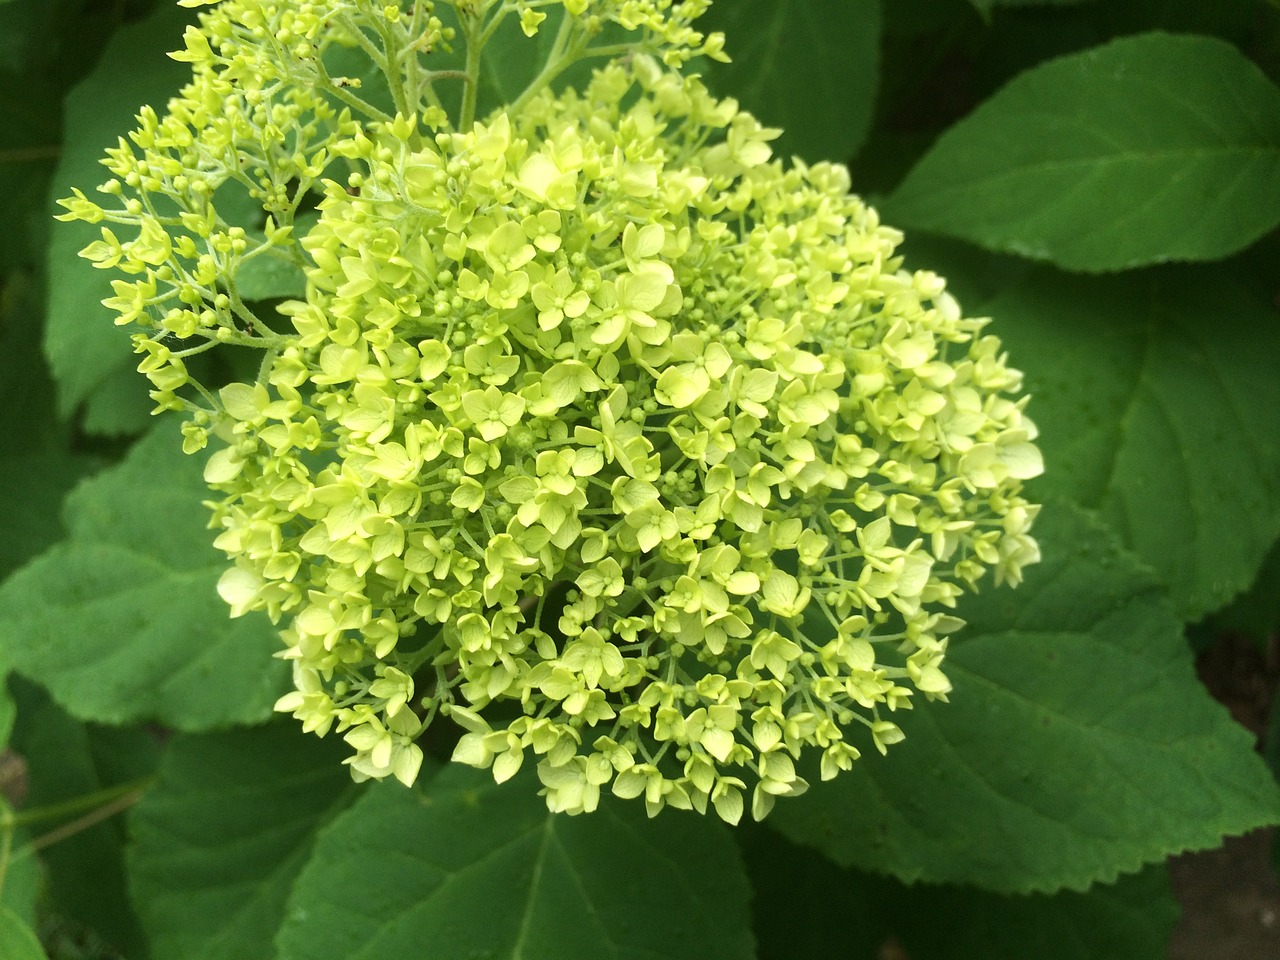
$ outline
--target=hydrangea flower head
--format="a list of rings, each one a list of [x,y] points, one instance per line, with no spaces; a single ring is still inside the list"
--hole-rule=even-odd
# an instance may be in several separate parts
[[[680,69],[693,54],[719,55],[722,39],[694,29],[706,2],[659,0],[470,0],[379,6],[351,0],[299,3],[227,0],[186,35],[194,81],[108,157],[117,210],[72,197],[69,216],[126,225],[126,241],[107,228],[85,256],[125,273],[110,304],[130,323],[159,407],[185,410],[188,452],[214,447],[206,468],[217,543],[234,561],[219,585],[234,614],[262,609],[279,622],[297,687],[277,704],[317,734],[341,733],[355,778],[416,779],[424,730],[442,713],[463,728],[453,756],[505,780],[533,762],[551,810],[592,811],[604,792],[739,819],[807,788],[795,764],[812,753],[824,779],[903,738],[889,716],[919,697],[947,699],[947,638],[963,625],[949,610],[989,569],[1012,585],[1038,556],[1020,486],[1043,469],[1019,380],[982,320],[965,318],[938,275],[903,270],[897,233],[852,193],[843,167],[775,159],[769,129]],[[475,120],[480,52],[507,18],[527,35],[549,28],[557,31],[545,68],[522,94]],[[257,377],[209,388],[192,379],[186,357],[227,342],[262,350]],[[252,304],[239,289],[259,257],[303,272],[305,297]],[[385,108],[326,64],[356,50],[386,76]],[[598,55],[603,63],[580,89],[552,83],[571,64]],[[466,47],[462,69],[428,69],[434,48]],[[451,120],[447,84],[463,85]]]

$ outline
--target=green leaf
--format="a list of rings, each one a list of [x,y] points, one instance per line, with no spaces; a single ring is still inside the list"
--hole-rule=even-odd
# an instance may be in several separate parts
[[[0,276],[0,382],[3,386],[7,415],[0,418],[0,450],[4,450],[6,457],[42,451],[62,445],[64,431],[58,422],[54,408],[54,386],[40,348],[40,329],[42,309],[35,283],[23,272],[16,271],[6,277]]]
[[[765,825],[744,824],[737,831],[753,886],[753,920],[760,960],[791,960],[798,957],[838,957],[842,960],[867,960],[902,955],[917,960],[1119,960],[1165,960],[1168,937],[1179,913],[1163,865],[1120,878],[1115,884],[1095,884],[1086,893],[1066,892],[1050,895],[1005,896],[965,887],[918,884],[907,887],[890,879],[836,866],[812,849],[795,845]],[[900,954],[881,946],[887,942],[901,944]]]
[[[0,382],[8,414],[0,420],[0,502],[22,505],[20,509],[5,510],[0,541],[0,581],[62,536],[58,509],[66,492],[95,465],[95,460],[69,452],[67,431],[57,420],[54,409],[54,388],[41,353],[39,339],[40,308],[34,284],[21,272],[0,278]]]
[[[34,267],[39,261],[43,239],[47,236],[45,201],[58,148],[56,144],[56,118],[50,123],[50,112],[39,97],[31,95],[27,79],[0,71],[0,114],[5,117],[4,129],[0,133],[0,173],[5,179],[5,191],[0,196],[0,215],[7,227],[0,235],[0,275],[13,265]],[[54,127],[54,134],[42,134],[42,128]]]
[[[1263,562],[1252,586],[1244,593],[1234,599],[1229,605],[1195,626],[1190,636],[1197,649],[1206,649],[1225,634],[1236,634],[1248,637],[1260,652],[1265,652],[1273,635],[1280,634],[1280,541],[1276,542]]]
[[[127,438],[137,437],[153,425],[152,412],[155,406],[148,395],[149,385],[137,372],[131,362],[125,366],[111,371],[85,400],[80,426],[83,431],[98,437]],[[205,358],[192,358],[198,361]]]
[[[904,270],[930,270],[946,278],[948,291],[957,297],[967,315],[981,315],[985,304],[1041,267],[1018,257],[993,253],[968,243],[928,233],[914,233],[906,236],[900,250],[905,259]],[[990,330],[998,336],[1006,332],[1007,324],[1002,316]],[[1026,364],[1016,363],[1020,369]]]
[[[21,0],[0,13],[0,69],[24,74],[29,83],[23,92],[56,116],[56,110],[49,110],[52,100],[44,100],[46,95],[60,99],[62,91],[92,67],[102,46],[123,20],[135,18],[166,0],[122,0],[118,3],[85,5],[74,0]]]
[[[557,3],[545,11],[547,18],[534,38],[527,37],[519,26],[518,18],[507,17],[485,45],[478,92],[477,117],[484,117],[489,112],[513,103],[536,77],[552,52],[564,14]],[[456,43],[452,51],[436,51],[432,57],[443,54],[440,69],[465,69],[465,48]],[[437,84],[450,116],[456,116],[460,106],[461,84]],[[573,65],[569,70],[581,84],[599,64],[590,61]],[[603,28],[611,34],[616,42],[626,42],[627,34],[614,24],[606,24]],[[560,88],[564,75],[553,83],[553,89]],[[451,11],[441,16],[445,19],[455,16]],[[603,35],[594,42],[605,42]]]
[[[0,381],[9,415],[0,418],[0,500],[23,505],[5,513],[4,538],[0,538],[0,581],[62,537],[59,506],[70,488],[98,464],[94,458],[71,452],[69,430],[57,420],[54,409],[54,386],[40,348],[40,302],[35,283],[21,270],[0,278]]]
[[[896,933],[912,960],[1027,960],[1167,960],[1168,941],[1179,914],[1164,866],[1155,866],[1111,884],[1097,884],[1084,893],[1065,892],[1054,895],[1004,896],[967,888],[918,886],[907,889],[891,903]]]
[[[240,296],[248,301],[263,300],[278,298],[305,298],[306,280],[303,271],[293,263],[274,257],[260,256],[239,268],[237,279],[237,290]]]
[[[47,956],[32,929],[6,906],[0,904],[0,943],[5,947],[4,960],[47,960]]]
[[[14,748],[26,761],[28,786],[23,811],[27,815],[50,808],[64,808],[64,816],[32,823],[29,831],[36,836],[89,814],[122,796],[120,789],[144,781],[154,768],[159,753],[153,736],[138,730],[106,728],[78,722],[52,703],[44,692],[31,684],[17,683],[13,689],[20,708],[13,740]],[[115,816],[92,825],[43,848],[39,854],[47,869],[49,898],[56,910],[94,930],[124,954],[142,957],[144,939],[125,892],[123,818]],[[29,870],[32,860],[29,850],[15,852]]]
[[[795,960],[799,958],[838,958],[842,960],[880,960],[877,948],[889,932],[879,895],[890,885],[883,879],[837,866],[815,851],[795,844],[765,826],[747,822],[738,826],[735,832],[743,852],[752,887],[752,923],[759,960]]]
[[[1247,278],[1219,267],[1190,270],[1155,270],[1134,276],[1086,279],[1038,269],[980,310],[997,318],[995,327],[1018,366],[1027,372],[1031,416],[1040,428],[1047,469],[1039,488],[1098,510],[1131,549],[1160,573],[1182,618],[1194,621],[1252,584],[1263,558],[1280,533],[1280,382],[1275,374],[1280,357],[1280,323],[1269,293]]]
[[[160,428],[136,445],[122,463],[79,486],[66,500],[65,519],[70,538],[21,569],[0,586],[0,645],[19,672],[41,683],[75,717],[109,723],[156,721],[181,730],[196,731],[266,719],[285,682],[286,666],[272,655],[280,647],[266,618],[255,614],[232,621],[215,585],[227,562],[211,545],[200,500],[204,489],[199,458],[183,456],[175,434]]]
[[[5,188],[0,194],[0,220],[6,227],[0,234],[0,283],[12,265],[34,266],[39,259],[49,220],[45,205],[49,181],[59,150],[60,111],[57,107],[62,95],[60,57],[50,55],[50,47],[65,47],[67,36],[57,29],[65,18],[52,10],[59,4],[29,2],[0,11],[0,115],[6,120],[0,128],[0,176],[4,176]]]
[[[22,504],[22,509],[12,511],[5,526],[4,537],[0,539],[0,581],[33,556],[57,541],[62,533],[59,510],[63,497],[94,465],[94,459],[54,449],[46,452],[7,457],[0,461],[0,496],[6,504]]]
[[[481,118],[514,102],[538,76],[553,51],[564,13],[559,4],[552,4],[543,11],[547,16],[534,38],[527,37],[519,25],[519,17],[506,17],[484,47],[478,92],[477,117]],[[551,81],[549,89],[558,92],[567,88],[583,89],[603,62],[598,58],[588,57],[571,64]],[[595,47],[634,42],[638,35],[612,22],[605,22],[590,43]],[[438,70],[465,69],[465,47],[455,43],[453,51],[433,50],[433,67]],[[457,116],[461,105],[462,83],[446,81],[436,85],[443,104],[450,116]],[[459,29],[454,11],[443,8],[439,14],[446,25]]]
[[[1152,33],[1128,38],[1042,64],[1016,78],[943,136],[883,205],[888,222],[963,238],[992,249],[1050,261],[1069,269],[1104,272],[1163,261],[1217,259],[1244,248],[1280,221],[1280,91],[1232,45],[1210,38]]]
[[[291,261],[279,256],[263,254],[240,265],[236,278],[237,291],[242,298],[249,301],[283,298],[304,299],[306,294],[306,278],[301,268]],[[299,215],[294,222],[294,237],[305,237],[320,219],[318,213],[307,212]],[[259,243],[266,237],[254,227],[253,239]],[[261,210],[256,201],[251,201],[255,214],[260,214]]]
[[[1005,894],[1082,889],[1182,850],[1214,846],[1224,836],[1280,820],[1280,791],[1252,748],[1252,738],[1208,695],[1195,676],[1179,623],[1154,580],[1094,521],[1074,506],[1046,506],[1036,530],[1045,557],[1018,590],[990,589],[959,607],[969,626],[948,654],[947,672],[955,687],[949,704],[923,702],[895,718],[907,735],[884,759],[868,749],[851,773],[813,787],[805,796],[778,804],[770,822],[790,837],[824,851],[838,863],[890,873],[906,881],[967,883]]]
[[[107,148],[134,126],[134,115],[144,103],[166,103],[189,74],[189,67],[166,57],[168,50],[180,48],[183,25],[191,20],[191,12],[165,2],[147,20],[119,29],[107,46],[96,69],[68,94],[65,106],[65,147],[51,186],[54,197],[68,197],[73,186],[89,193],[109,176],[98,162]],[[45,349],[58,385],[58,405],[64,416],[71,413],[113,375],[135,365],[127,332],[113,325],[113,316],[99,301],[111,295],[109,271],[95,270],[76,253],[99,235],[99,227],[81,223],[64,223],[56,226],[48,250],[49,294]],[[147,420],[140,416],[131,433],[145,429]]]
[[[822,160],[844,161],[856,154],[870,127],[877,95],[881,17],[880,0],[736,0],[715,4],[699,24],[699,29],[725,31],[731,64],[710,64],[709,81],[718,94],[735,96],[766,125],[783,127],[785,133],[775,143],[775,152],[784,157],[796,154],[811,162]]]
[[[649,822],[635,805],[605,801],[597,812],[578,817],[550,814],[536,791],[536,780],[527,773],[499,787],[487,773],[451,765],[418,791],[379,783],[321,833],[312,859],[297,882],[277,944],[281,960],[349,960],[404,956],[436,956],[521,960],[746,960],[754,955],[748,927],[748,890],[743,870],[726,828],[711,819],[668,812]],[[368,894],[352,895],[352,883],[373,885]]]
[[[132,841],[128,856],[132,894],[150,938],[152,960],[261,960],[272,955],[272,939],[284,916],[285,900],[312,847],[316,829],[334,814],[353,790],[340,743],[305,735],[291,722],[232,733],[176,737],[159,769],[160,780],[130,816]]]

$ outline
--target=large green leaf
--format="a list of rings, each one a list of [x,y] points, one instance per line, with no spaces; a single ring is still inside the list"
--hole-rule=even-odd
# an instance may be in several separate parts
[[[1015,79],[940,138],[883,206],[890,222],[964,238],[993,249],[1051,261],[1069,269],[1103,271],[1171,260],[1214,260],[1246,247],[1280,221],[1280,91],[1233,46],[1217,39],[1152,33],[1117,40],[1104,46],[1042,64]]]
[[[0,215],[7,227],[0,235],[0,280],[12,265],[34,266],[38,261],[41,248],[36,241],[48,232],[41,221],[45,216],[44,201],[57,151],[56,140],[56,120],[39,97],[32,96],[25,77],[18,77],[0,69],[0,116],[4,116],[5,122],[0,132],[0,173],[6,185],[0,196]],[[43,132],[54,127],[54,134]]]
[[[65,146],[51,187],[54,198],[69,196],[73,186],[89,194],[110,175],[98,164],[106,148],[134,126],[134,115],[144,103],[166,103],[190,72],[188,66],[168,58],[165,52],[180,47],[183,25],[191,19],[191,12],[164,2],[148,20],[120,29],[107,46],[95,70],[69,93],[65,105]],[[45,349],[59,387],[58,401],[63,414],[71,413],[117,372],[135,365],[127,332],[114,326],[112,313],[99,303],[111,294],[109,271],[95,270],[76,253],[99,235],[99,227],[81,223],[58,224],[48,248],[49,291]],[[119,432],[121,412],[112,417],[104,411],[98,418],[115,424],[113,432]],[[144,428],[147,421],[134,410],[135,432]],[[138,393],[146,393],[140,382]]]
[[[6,187],[0,194],[0,275],[14,263],[33,268],[44,260],[48,236],[54,224],[49,207],[49,184],[62,149],[63,103],[66,92],[94,66],[103,47],[123,20],[135,18],[158,3],[172,7],[172,0],[121,0],[109,3],[87,3],[76,0],[23,0],[0,8],[0,113],[5,122],[0,128],[0,174]],[[38,329],[30,328],[31,336],[38,336]]]
[[[12,510],[6,520],[0,540],[0,582],[33,556],[59,540],[63,531],[59,521],[60,507],[64,496],[95,464],[95,459],[55,448],[36,453],[20,453],[0,459],[0,497],[7,504],[21,504],[23,508]]]
[[[297,882],[277,944],[281,960],[347,960],[423,956],[496,960],[740,960],[752,957],[746,877],[726,827],[712,819],[670,811],[649,822],[638,805],[606,800],[597,812],[573,818],[548,812],[529,773],[498,787],[487,773],[451,765],[418,791],[380,783],[321,833],[312,859]]]
[[[265,254],[243,263],[238,270],[236,282],[239,295],[247,301],[258,301],[282,298],[304,299],[306,295],[306,279],[303,270],[291,261],[284,258]],[[294,219],[294,236],[303,237],[318,223],[319,216],[316,212],[304,212]],[[256,238],[266,239],[255,227],[251,227]],[[254,201],[249,201],[255,204],[254,214],[261,212]]]
[[[0,904],[0,945],[3,945],[5,960],[46,960],[46,956],[34,931],[6,906]]]
[[[981,309],[991,315],[1016,364],[1027,372],[1031,415],[1040,427],[1047,466],[1041,488],[1099,510],[1127,545],[1163,576],[1179,614],[1190,621],[1216,608],[1250,585],[1280,528],[1280,319],[1267,291],[1247,277],[1219,268],[1154,270],[1127,277],[1086,279],[1038,269]]]
[[[736,0],[715,4],[699,24],[700,29],[725,31],[726,49],[734,62],[710,66],[709,80],[718,93],[735,96],[766,125],[783,127],[784,133],[775,144],[776,152],[785,157],[796,153],[811,163],[822,160],[845,161],[858,151],[870,127],[877,94],[881,21],[880,0]]]
[[[1212,646],[1225,635],[1239,635],[1249,638],[1259,651],[1265,653],[1270,644],[1271,637],[1280,633],[1280,541],[1276,542],[1261,565],[1254,583],[1247,591],[1238,596],[1228,605],[1194,626],[1188,633],[1194,649],[1205,650]]]
[[[305,735],[291,722],[243,731],[175,738],[160,768],[160,780],[130,817],[132,841],[128,859],[133,897],[150,939],[152,960],[261,960],[272,955],[272,939],[283,918],[286,897],[311,848],[317,827],[330,818],[353,788],[342,759],[341,744]]]
[[[739,825],[736,830],[752,886],[752,924],[757,943],[757,960],[787,960],[833,958],[840,960],[881,960],[880,945],[891,931],[880,896],[893,884],[866,873],[839,867],[811,848],[799,846],[768,827],[747,822]]]
[[[0,222],[6,226],[0,233],[0,286],[12,266],[32,267],[38,262],[48,217],[43,205],[58,148],[61,98],[60,69],[70,58],[50,55],[50,47],[65,47],[65,33],[56,29],[54,21],[66,19],[55,11],[59,4],[28,2],[0,9],[0,115],[5,119],[0,128],[0,174],[6,187],[0,194]]]
[[[923,702],[897,718],[907,738],[882,759],[869,749],[852,772],[778,805],[770,821],[794,840],[819,848],[840,863],[890,873],[905,880],[966,883],[1009,894],[1083,888],[1182,850],[1215,846],[1223,836],[1280,820],[1280,791],[1252,748],[1252,739],[1198,683],[1178,621],[1152,577],[1110,538],[1106,530],[1073,505],[1054,504],[1042,514],[1037,531],[1045,557],[1018,590],[990,589],[960,606],[970,625],[948,655],[948,674],[955,685],[950,704]]]
[[[129,363],[111,372],[95,387],[94,391],[85,401],[79,427],[84,433],[107,438],[133,438],[144,432],[151,424],[152,411],[155,407],[148,394],[151,385],[134,370],[133,363]],[[196,372],[205,357],[192,358],[193,378],[200,379]]]
[[[68,497],[64,516],[70,538],[28,564],[0,585],[0,645],[17,671],[41,683],[76,717],[110,723],[154,720],[182,730],[195,731],[266,719],[285,682],[285,665],[271,656],[279,646],[265,617],[257,614],[233,621],[216,591],[216,581],[228,562],[211,545],[200,500],[204,489],[200,459],[182,455],[176,431],[158,429],[134,447],[124,462],[81,485]]]
[[[64,430],[58,421],[54,407],[54,386],[40,349],[41,305],[39,292],[33,279],[23,271],[16,270],[8,275],[0,275],[0,386],[3,390],[7,415],[0,418],[0,447],[6,459],[63,447]]]
[[[760,960],[837,957],[841,960],[870,960],[896,954],[881,945],[896,940],[914,960],[1165,960],[1167,940],[1179,913],[1163,864],[1121,878],[1114,884],[1096,884],[1083,893],[1002,895],[967,887],[928,884],[902,885],[888,878],[836,866],[814,850],[793,844],[772,829],[746,824],[738,832],[753,885],[753,918]]]
[[[59,506],[66,492],[95,465],[93,459],[69,452],[67,430],[58,423],[54,407],[54,386],[48,374],[39,341],[40,306],[35,284],[21,273],[0,277],[0,385],[8,413],[0,419],[0,502],[23,505],[0,514],[0,580],[60,538]]]
[[[157,763],[158,750],[154,736],[135,729],[106,728],[80,722],[67,715],[37,687],[17,682],[13,689],[20,708],[12,746],[26,761],[28,790],[22,811],[29,815],[44,810],[61,810],[61,816],[32,823],[27,835],[36,836],[90,814],[120,798],[145,781]],[[46,867],[49,904],[56,912],[90,928],[128,957],[145,957],[143,935],[125,893],[124,847],[125,833],[121,816],[117,815],[80,829],[38,852]],[[30,850],[17,849],[15,867],[29,872],[32,868]]]
[[[1084,893],[1065,892],[1054,895],[1004,896],[967,888],[918,886],[910,888],[890,902],[895,931],[912,960],[1058,960],[1167,960],[1168,940],[1179,915],[1165,867],[1159,865],[1109,884],[1097,884]]]

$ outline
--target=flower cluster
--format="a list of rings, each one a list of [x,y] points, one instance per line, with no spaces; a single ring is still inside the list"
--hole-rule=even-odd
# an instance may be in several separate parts
[[[896,233],[850,192],[844,168],[774,161],[767,127],[671,66],[720,46],[689,26],[706,2],[659,0],[457,0],[453,28],[421,2],[409,12],[338,0],[287,5],[241,0],[218,7],[186,41],[197,77],[161,118],[144,111],[139,131],[108,158],[124,208],[107,212],[80,195],[66,202],[73,216],[135,225],[126,242],[107,231],[85,256],[142,278],[115,282],[121,320],[143,326],[136,342],[160,405],[188,410],[187,449],[217,446],[206,467],[218,544],[236,561],[219,585],[234,614],[261,609],[279,620],[298,688],[279,702],[311,731],[344,733],[354,776],[414,780],[423,755],[417,741],[439,712],[465,729],[453,757],[507,780],[532,756],[551,810],[592,811],[602,792],[716,813],[733,823],[807,787],[795,761],[813,751],[824,779],[848,768],[868,743],[882,752],[903,735],[886,714],[951,690],[942,668],[957,598],[989,569],[1011,584],[1038,555],[1020,485],[1043,469],[1019,381],[981,320],[965,318],[937,275],[903,270]],[[554,6],[565,48],[587,50],[605,20],[642,36],[579,92],[537,81],[516,101],[474,122],[464,93],[459,124],[427,92],[435,76],[391,53],[481,34],[504,11],[532,34]],[[352,105],[323,65],[326,41],[369,49],[388,76],[393,113]],[[291,329],[281,334],[238,293],[238,274],[256,257],[276,257],[305,271],[306,297],[274,304]],[[183,355],[225,341],[264,349],[259,376],[212,390],[192,381]],[[223,215],[245,197],[266,219],[256,233]]]

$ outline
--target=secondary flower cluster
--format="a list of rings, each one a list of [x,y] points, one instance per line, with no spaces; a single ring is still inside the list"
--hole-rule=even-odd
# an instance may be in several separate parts
[[[298,690],[279,702],[313,732],[343,731],[356,777],[416,778],[422,755],[417,739],[440,712],[466,729],[453,756],[507,780],[533,755],[549,807],[569,813],[594,810],[602,791],[738,818],[806,788],[795,761],[812,750],[824,779],[850,767],[863,744],[882,750],[903,735],[886,713],[951,690],[942,668],[948,636],[963,624],[947,610],[990,567],[1011,584],[1038,555],[1020,485],[1043,469],[1019,381],[981,320],[965,319],[937,275],[902,270],[896,233],[852,194],[842,167],[777,163],[767,142],[777,133],[640,50],[598,71],[583,92],[534,89],[518,106],[457,129],[434,107],[357,124],[312,87],[287,82],[259,104],[289,136],[275,140],[236,119],[211,101],[197,123],[193,94],[230,80],[225,41],[217,58],[189,36],[188,49],[208,70],[163,121],[145,113],[135,144],[112,152],[113,170],[141,196],[110,216],[139,226],[136,240],[102,239],[86,255],[144,277],[118,283],[115,307],[154,331],[136,338],[162,406],[189,407],[188,449],[217,445],[207,466],[218,545],[236,560],[219,585],[235,615],[259,608],[280,619]],[[305,236],[268,220],[258,243],[222,222],[195,172],[241,156],[250,129],[267,159],[243,186],[265,210],[291,221],[313,183],[322,195]],[[205,393],[203,408],[177,396],[189,379],[174,337],[267,346],[259,377]],[[237,294],[236,273],[248,258],[284,254],[305,267],[307,297],[277,305],[293,330],[271,334]],[[717,49],[662,2],[563,2],[570,17],[606,10],[615,22],[661,34],[671,63],[696,46]],[[148,206],[147,192],[164,192],[189,208],[175,219]],[[549,2],[510,3],[529,32]],[[67,203],[84,220],[104,215],[81,196]]]

